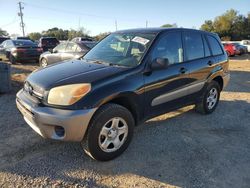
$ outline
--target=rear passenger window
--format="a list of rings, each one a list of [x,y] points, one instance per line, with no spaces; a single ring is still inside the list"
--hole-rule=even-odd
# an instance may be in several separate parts
[[[188,33],[184,33],[185,48],[186,52],[186,60],[192,60],[202,58],[204,57],[204,51],[202,37],[200,33],[192,32],[186,32]]]
[[[183,62],[183,51],[182,47],[181,34],[178,32],[174,32],[176,33],[168,33],[162,36],[158,42],[153,50],[152,55],[152,60],[156,59],[157,58],[164,58],[168,59],[170,65],[171,64]]]
[[[213,56],[214,55],[218,55],[223,54],[223,52],[219,43],[214,37],[208,35],[207,38],[211,48]]]
[[[209,48],[208,45],[207,41],[203,38],[204,45],[205,51],[205,57],[207,57],[211,56],[211,53]]]

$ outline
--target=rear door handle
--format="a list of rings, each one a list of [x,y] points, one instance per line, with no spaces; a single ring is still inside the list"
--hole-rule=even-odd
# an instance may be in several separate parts
[[[185,74],[187,71],[187,69],[183,67],[182,68],[181,67],[179,71],[181,74]]]
[[[210,66],[214,65],[213,64],[213,62],[212,61],[208,61],[207,65],[208,64]]]

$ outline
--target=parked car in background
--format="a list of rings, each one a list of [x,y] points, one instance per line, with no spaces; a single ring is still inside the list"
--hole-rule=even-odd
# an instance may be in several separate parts
[[[54,48],[60,43],[57,38],[53,37],[41,37],[39,40],[38,46],[42,48],[44,52],[51,50]]]
[[[250,52],[250,40],[243,40],[239,43],[242,45],[246,47],[247,47],[247,51]]]
[[[28,37],[15,37],[14,40],[29,40],[34,41],[32,40]]]
[[[41,54],[39,62],[40,62],[40,66],[45,67],[51,64],[62,61],[70,59],[78,59],[82,57],[92,48],[93,48],[96,43],[97,42],[85,41],[83,42],[63,42],[61,43],[57,46],[50,52],[46,52],[42,54]]]
[[[76,37],[74,38],[70,41],[75,42],[89,41],[94,41],[92,38],[88,37]]]
[[[11,38],[7,37],[0,36],[0,44],[6,40],[7,40]]]
[[[229,43],[223,43],[224,48],[226,52],[229,57],[231,56],[235,56],[236,54],[236,48],[233,44]]]
[[[208,114],[213,113],[219,103],[220,93],[226,86],[230,78],[228,58],[217,34],[197,30],[178,28],[155,28],[153,29],[139,29],[119,31],[109,35],[86,54],[82,60],[74,60],[68,61],[37,70],[28,76],[22,89],[17,93],[16,104],[24,119],[31,128],[43,137],[63,141],[72,141],[81,142],[84,151],[94,159],[104,161],[110,160],[122,154],[128,146],[133,136],[134,126],[154,117],[188,105],[194,104],[197,112]]]
[[[39,47],[33,42],[29,40],[5,40],[0,46],[0,53],[1,59],[5,60],[9,60],[12,63],[20,62],[29,61],[33,60],[38,61],[41,54],[43,50]]]
[[[233,44],[236,48],[238,52],[239,50],[239,55],[241,55],[245,53],[247,53],[247,47],[235,42],[234,43],[230,43]]]

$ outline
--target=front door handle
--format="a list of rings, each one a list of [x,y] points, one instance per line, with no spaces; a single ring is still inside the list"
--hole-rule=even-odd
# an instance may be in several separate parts
[[[213,63],[210,59],[210,62],[209,60],[207,64],[210,66],[214,65],[213,64]]]
[[[185,74],[187,71],[187,69],[183,67],[182,68],[181,67],[179,71],[181,74]]]

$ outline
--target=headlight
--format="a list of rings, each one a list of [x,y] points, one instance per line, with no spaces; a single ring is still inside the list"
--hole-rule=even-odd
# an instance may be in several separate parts
[[[48,103],[51,104],[57,105],[61,105],[65,106],[74,104],[76,102],[86,95],[91,89],[91,84],[85,83],[81,84],[76,84],[61,86],[53,88],[49,91],[48,99]]]

